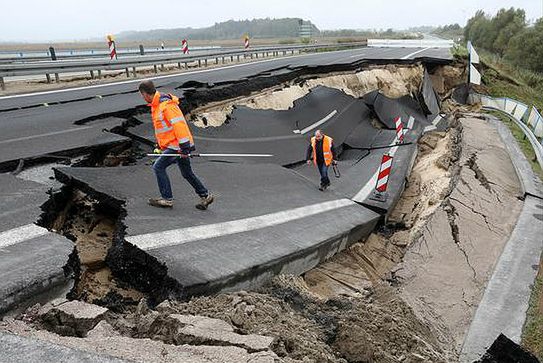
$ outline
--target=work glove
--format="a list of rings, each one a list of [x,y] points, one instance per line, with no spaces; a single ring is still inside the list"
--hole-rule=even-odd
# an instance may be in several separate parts
[[[310,160],[308,160],[306,161],[307,165],[311,165],[312,163],[312,161]]]
[[[186,152],[186,149],[185,151],[183,150],[178,150],[177,152],[181,158],[185,159],[190,157],[190,153]]]

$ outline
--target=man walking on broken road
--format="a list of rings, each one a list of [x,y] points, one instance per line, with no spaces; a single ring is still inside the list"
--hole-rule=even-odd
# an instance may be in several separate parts
[[[173,208],[173,198],[170,181],[166,170],[170,165],[177,163],[182,175],[191,185],[200,198],[200,202],[195,207],[205,211],[215,198],[206,188],[192,170],[190,160],[190,152],[195,150],[193,138],[183,114],[179,107],[179,101],[176,96],[169,94],[162,94],[157,91],[152,81],[148,80],[140,83],[139,90],[143,98],[151,108],[152,121],[157,141],[162,153],[153,164],[153,170],[156,176],[161,197],[148,199],[149,204],[156,207]],[[175,153],[178,157],[167,156]]]
[[[330,186],[330,180],[328,176],[328,169],[331,164],[336,164],[336,151],[331,137],[327,136],[320,130],[315,130],[315,137],[312,137],[306,153],[307,164],[309,165],[313,162],[318,169],[321,176],[321,180],[319,190],[323,191]]]

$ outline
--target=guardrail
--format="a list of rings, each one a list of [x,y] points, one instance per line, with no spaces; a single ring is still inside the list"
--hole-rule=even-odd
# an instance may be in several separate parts
[[[54,60],[49,49],[42,51],[12,52],[6,52],[0,53],[0,63],[19,63],[37,61],[41,61]],[[72,59],[99,58],[105,58],[109,59],[109,49],[92,49],[70,50],[53,50],[57,60]],[[171,48],[161,49],[151,48],[145,49],[142,44],[139,48],[118,48],[117,53],[119,57],[128,56],[140,56],[152,54],[167,54],[182,53],[181,47],[177,48]],[[240,47],[203,46],[191,47],[192,52],[224,50],[237,50],[242,48]]]
[[[475,101],[479,99],[482,104],[484,109],[497,110],[506,113],[522,130],[531,143],[536,155],[539,164],[543,169],[543,118],[534,105],[530,110],[527,104],[505,97],[494,97],[478,94],[471,94]]]
[[[223,64],[228,56],[233,63],[235,57],[238,62],[242,58],[258,58],[260,53],[264,56],[279,56],[281,52],[285,55],[290,52],[292,55],[296,52],[313,51],[333,48],[337,49],[356,48],[366,46],[366,42],[352,43],[318,44],[278,47],[269,47],[253,48],[234,51],[225,51],[207,54],[197,55],[172,54],[170,55],[120,58],[115,60],[88,60],[84,61],[64,60],[18,64],[0,64],[0,89],[5,90],[5,77],[36,75],[45,75],[48,83],[52,82],[50,75],[54,74],[58,83],[60,73],[90,72],[90,76],[93,80],[97,71],[97,77],[101,79],[101,71],[107,71],[124,70],[129,78],[131,73],[136,77],[137,67],[152,66],[157,74],[159,64],[163,70],[165,64],[176,64],[181,69],[183,63],[185,68],[188,68],[188,63],[197,62],[198,67],[202,67],[202,63],[207,67],[209,59],[215,59],[215,64],[219,64],[220,58]]]

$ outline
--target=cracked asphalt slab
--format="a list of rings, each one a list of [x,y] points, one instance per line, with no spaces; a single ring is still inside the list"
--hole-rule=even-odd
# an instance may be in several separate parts
[[[279,58],[212,69],[191,71],[179,74],[151,77],[158,87],[169,84],[181,85],[190,81],[205,84],[214,84],[227,81],[238,81],[258,74],[277,70],[284,73],[286,68],[291,70],[298,67],[353,63],[359,61],[373,61],[377,60],[398,61],[402,58],[420,50],[416,48],[398,48],[394,49],[388,48],[366,48],[350,50],[322,53],[307,54],[294,57]],[[99,95],[104,96],[117,94],[125,92],[133,92],[141,80],[131,80],[109,84],[99,85],[54,91],[48,91],[24,95],[24,97],[17,95],[0,97],[0,111],[50,103],[63,102],[93,98]],[[427,49],[408,58],[411,62],[415,60],[449,63],[453,60],[452,55],[448,49]]]
[[[49,197],[46,193],[47,188],[40,184],[19,179],[12,175],[0,174],[0,203],[3,207],[0,217],[0,272],[3,277],[0,281],[0,314],[6,311],[20,301],[42,292],[56,285],[66,282],[62,268],[73,248],[73,244],[64,237],[48,231],[44,228],[34,224],[38,219],[41,212],[40,207]]]
[[[186,191],[186,185],[174,184],[175,207],[170,210],[157,209],[146,205],[146,196],[152,196],[156,188],[154,175],[142,167],[123,167],[112,169],[90,168],[58,168],[59,178],[69,185],[73,180],[77,187],[92,195],[95,192],[125,201],[126,216],[123,223],[126,227],[126,240],[167,265],[169,275],[177,280],[190,293],[200,293],[227,289],[256,287],[280,271],[299,274],[314,266],[327,257],[368,234],[379,219],[379,215],[333,193],[321,193],[293,172],[275,165],[256,165],[213,163],[196,163],[194,168],[218,197],[217,203],[204,214],[193,207],[196,197]],[[334,213],[334,223],[327,223],[328,213]],[[119,256],[126,260],[130,256]]]
[[[59,170],[58,174],[100,193],[105,198],[119,198],[118,204],[127,203],[128,238],[139,236],[152,236],[153,240],[162,237],[153,233],[185,233],[188,229],[197,235],[202,232],[198,228],[210,223],[215,229],[230,228],[230,232],[184,241],[180,244],[191,258],[178,255],[179,262],[170,259],[174,254],[175,238],[171,245],[147,249],[163,259],[182,284],[193,287],[195,293],[245,286],[256,286],[279,271],[301,273],[355,241],[367,236],[379,218],[378,214],[347,199],[344,191],[320,193],[300,174],[271,165],[241,165],[196,161],[195,168],[219,195],[218,202],[209,210],[205,220],[192,207],[194,202],[184,186],[174,186],[177,205],[189,206],[190,212],[166,217],[149,210],[141,196],[156,189],[153,173],[142,164],[132,168],[106,169],[74,168]],[[96,147],[105,147],[129,142],[129,138],[104,131],[118,127],[145,108],[135,89],[138,80],[100,86],[0,98],[0,129],[2,137],[0,147],[6,157],[3,164],[12,167],[20,158],[30,160],[52,154],[87,152]],[[303,135],[289,132],[290,146],[270,141],[270,149],[282,155],[299,153],[299,157],[273,160],[281,165],[302,161],[309,136],[316,126],[336,135],[341,144],[355,127],[366,120],[367,108],[364,103],[338,91],[319,87],[298,102],[295,108],[282,113],[281,130],[288,131],[288,125],[305,131]],[[252,81],[251,77],[285,75],[306,68],[321,72],[339,65],[346,69],[378,57],[384,50],[369,50],[370,56],[353,51],[314,54],[244,65],[221,68],[158,78],[157,83],[161,90],[174,90],[179,95],[196,86],[202,94],[225,85],[233,89],[240,80]],[[49,251],[38,245],[26,245],[26,260],[18,260],[20,264],[28,264],[33,254],[42,252],[55,260],[50,263],[56,273],[69,252],[69,242],[61,236],[45,234],[47,238],[54,240]],[[203,272],[191,264],[204,254],[206,242],[209,249],[228,246],[238,254],[226,254],[229,265],[219,266],[220,261],[205,260],[212,268]],[[414,59],[425,59],[426,50],[387,49],[382,62],[400,60],[411,63]],[[247,125],[252,115],[267,116],[270,111],[244,110],[234,115]],[[343,217],[343,222],[332,225],[318,209],[323,206]],[[250,240],[253,261],[236,262],[240,254],[248,251],[241,242],[245,237]],[[447,49],[429,61],[447,63],[452,59]],[[197,140],[199,151],[210,151],[213,144],[206,145],[205,140]],[[373,166],[361,168],[364,175],[371,175],[378,167],[377,160]],[[403,186],[406,170],[391,178],[391,185],[395,185],[395,177]],[[298,233],[306,238],[293,242],[291,233]],[[128,130],[135,133],[140,128],[151,126],[144,124]],[[117,190],[106,183],[117,179]],[[271,240],[277,240],[280,248],[272,249]],[[206,130],[195,130],[195,138],[199,137]],[[285,228],[284,232],[277,233],[277,225]],[[399,195],[402,186],[392,192]],[[225,97],[228,93],[219,93],[217,97]],[[358,182],[348,187],[353,191]],[[254,228],[255,223],[264,223],[258,228]],[[402,107],[412,101],[403,100]],[[41,277],[46,278],[53,273],[48,272]],[[251,134],[239,134],[240,139]],[[255,137],[261,134],[254,128]],[[187,267],[179,267],[180,260]],[[275,263],[282,258],[284,263]],[[38,105],[48,103],[48,107]]]

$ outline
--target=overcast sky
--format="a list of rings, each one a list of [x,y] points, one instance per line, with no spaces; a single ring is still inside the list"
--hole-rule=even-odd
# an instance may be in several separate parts
[[[400,29],[422,25],[440,25],[452,23],[458,23],[462,25],[480,8],[489,13],[495,13],[499,8],[512,6],[525,9],[529,19],[535,19],[542,16],[543,8],[543,0],[264,0],[199,0],[193,1],[159,0],[17,0],[4,1],[0,9],[0,41],[36,41],[71,40],[101,37],[108,33],[117,33],[124,30],[145,30],[161,28],[192,27],[205,27],[221,21],[257,18],[299,17],[310,20],[321,29],[353,28],[358,29],[384,29],[391,28]]]

